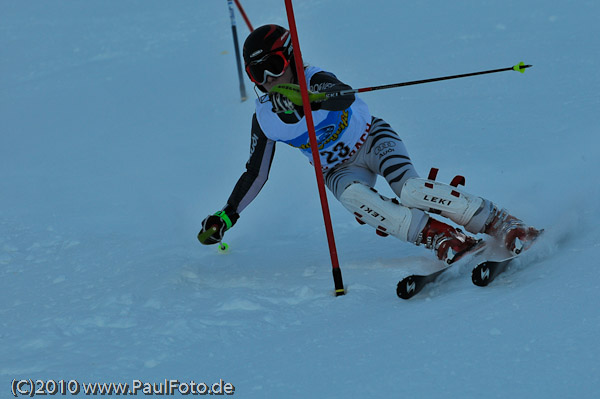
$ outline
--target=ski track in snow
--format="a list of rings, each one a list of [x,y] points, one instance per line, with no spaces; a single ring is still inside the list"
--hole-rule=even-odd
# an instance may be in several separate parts
[[[466,189],[496,201],[546,233],[486,289],[470,283],[470,265],[457,265],[408,302],[395,297],[396,282],[407,274],[439,268],[431,253],[420,247],[377,236],[366,226],[360,226],[329,196],[346,296],[334,298],[329,258],[312,169],[298,152],[279,145],[268,184],[225,238],[232,248],[226,255],[198,244],[195,236],[205,215],[222,207],[247,161],[253,100],[240,103],[227,6],[222,2],[182,1],[176,5],[130,0],[108,5],[103,1],[4,2],[0,8],[0,233],[0,397],[8,394],[13,379],[76,379],[82,382],[161,382],[166,378],[211,383],[222,379],[236,386],[235,395],[245,398],[284,397],[370,398],[387,396],[502,398],[593,397],[600,388],[600,311],[598,307],[600,238],[598,123],[600,57],[597,52],[599,3],[489,1],[484,4],[437,1],[398,4],[382,1],[338,3],[308,0],[294,4],[305,61],[331,70],[355,88],[505,66],[522,60],[535,66],[522,75],[509,73],[364,94],[372,113],[391,123],[402,137],[420,174],[440,167],[439,180],[449,181],[456,173],[467,176]],[[267,0],[243,4],[254,26],[272,22],[287,25],[282,1]],[[236,15],[241,42],[248,32],[240,15]],[[390,196],[384,184],[377,189]]]

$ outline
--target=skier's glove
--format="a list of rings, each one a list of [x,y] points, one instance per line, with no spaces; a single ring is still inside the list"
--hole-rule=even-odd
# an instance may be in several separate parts
[[[205,245],[210,245],[218,243],[222,240],[225,232],[233,226],[239,217],[235,212],[230,218],[224,211],[219,211],[214,214],[207,216],[202,223],[202,228],[198,235],[198,240]]]
[[[275,113],[287,113],[287,114],[295,112],[295,106],[291,100],[285,95],[281,93],[277,92],[272,92],[268,94],[273,106],[271,110]]]

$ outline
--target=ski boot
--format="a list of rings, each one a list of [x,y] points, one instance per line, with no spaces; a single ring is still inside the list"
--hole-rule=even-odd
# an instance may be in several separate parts
[[[427,249],[432,249],[438,258],[448,264],[452,264],[469,252],[475,249],[481,241],[469,236],[465,235],[460,229],[456,229],[449,225],[434,219],[430,218],[422,232],[417,237],[416,245],[425,244]]]
[[[540,235],[541,231],[527,225],[519,219],[509,214],[507,210],[494,207],[488,223],[486,225],[484,232],[500,241],[504,245],[507,250],[516,255],[529,248],[535,239]]]

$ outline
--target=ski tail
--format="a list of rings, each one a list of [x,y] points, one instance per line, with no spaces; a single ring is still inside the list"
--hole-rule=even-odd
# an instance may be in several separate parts
[[[430,274],[426,275],[410,275],[406,277],[398,282],[396,292],[399,298],[404,299],[409,299],[417,294],[428,284],[434,281],[443,273],[451,267],[449,266]]]
[[[507,270],[511,263],[524,251],[529,249],[534,244],[544,231],[542,228],[536,236],[524,243],[520,250],[514,254],[498,260],[487,260],[478,264],[472,271],[472,275],[471,275],[473,284],[482,287],[489,285],[497,276]]]
[[[497,261],[485,261],[477,265],[472,271],[472,283],[478,286],[484,287],[490,284],[496,277],[507,269],[510,264],[517,256],[516,255]]]

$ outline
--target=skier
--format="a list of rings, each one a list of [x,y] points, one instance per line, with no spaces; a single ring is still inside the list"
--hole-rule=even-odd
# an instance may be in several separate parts
[[[360,223],[372,226],[380,236],[392,235],[402,240],[430,248],[441,261],[451,263],[478,247],[478,240],[428,214],[438,214],[451,220],[473,234],[484,233],[495,238],[510,251],[518,252],[540,233],[490,201],[457,188],[457,184],[464,184],[464,178],[458,177],[450,185],[435,181],[435,168],[427,179],[420,178],[412,164],[402,140],[389,124],[377,117],[371,115],[366,104],[353,93],[310,104],[313,116],[325,182],[337,200],[355,216]],[[265,25],[254,30],[245,40],[243,51],[246,74],[263,94],[256,102],[256,109],[252,120],[250,157],[243,173],[223,209],[205,218],[198,239],[205,245],[220,243],[224,235],[237,221],[241,212],[253,201],[267,180],[277,141],[297,148],[311,160],[312,156],[303,108],[294,104],[283,93],[269,91],[278,84],[298,83],[289,30],[277,25]],[[314,66],[304,66],[306,81],[311,92],[325,92],[352,89],[333,74]],[[378,175],[384,177],[398,198],[387,198],[373,189]]]

